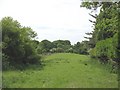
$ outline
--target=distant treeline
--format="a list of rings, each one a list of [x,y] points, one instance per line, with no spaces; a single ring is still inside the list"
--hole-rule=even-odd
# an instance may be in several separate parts
[[[51,42],[47,40],[42,40],[44,41],[38,42],[38,43],[37,47],[38,45],[37,50],[39,54],[52,53],[63,53],[61,52],[69,53],[84,54],[88,54],[88,52],[86,51],[88,51],[87,48],[88,50],[88,46],[87,41],[79,42],[75,43],[77,44],[71,45],[71,42],[68,40],[58,40]]]

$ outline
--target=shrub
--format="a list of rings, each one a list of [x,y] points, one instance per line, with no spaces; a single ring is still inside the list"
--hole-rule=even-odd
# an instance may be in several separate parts
[[[112,47],[112,38],[109,38],[105,40],[102,40],[97,43],[95,49],[96,47],[96,56],[99,57],[104,56],[111,57],[111,54],[113,50]]]
[[[112,59],[114,61],[118,62],[119,58],[118,60],[118,56],[117,52],[119,52],[117,46],[118,48],[118,34],[117,33],[112,37],[114,38],[108,38],[104,40],[98,41],[95,47],[96,48],[91,49],[89,52],[89,53],[92,58],[96,58],[94,57],[99,58],[99,60],[105,63],[109,61],[107,60],[111,60]]]
[[[105,64],[113,55],[113,51],[114,53],[112,42],[113,39],[111,38],[107,38],[109,39],[102,40],[98,42],[97,41],[96,47],[92,50],[90,52],[91,57],[96,57],[100,59],[100,61],[104,62]]]

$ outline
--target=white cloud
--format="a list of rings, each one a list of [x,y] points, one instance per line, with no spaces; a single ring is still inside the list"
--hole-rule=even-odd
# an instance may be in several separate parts
[[[80,0],[0,0],[0,11],[2,12],[0,15],[0,19],[6,16],[10,16],[19,21],[22,25],[26,26],[30,26],[32,29],[38,33],[39,40],[47,39],[53,41],[53,40],[62,39],[67,39],[71,41],[73,43],[71,44],[78,42],[76,41],[80,41],[84,40],[85,32],[89,32],[92,31],[91,25],[92,25],[89,21],[90,17],[91,18],[88,14],[89,11],[84,8],[80,8]]]

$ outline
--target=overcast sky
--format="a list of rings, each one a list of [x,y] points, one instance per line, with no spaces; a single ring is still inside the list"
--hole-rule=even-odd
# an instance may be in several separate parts
[[[85,40],[84,37],[86,32],[90,32],[94,29],[90,26],[92,26],[92,23],[89,22],[89,19],[92,19],[92,17],[90,17],[88,13],[90,12],[90,11],[84,8],[80,8],[80,0],[0,0],[0,9],[1,13],[0,15],[0,19],[6,16],[10,16],[14,19],[21,23],[21,25],[26,26],[30,26],[38,35],[38,40],[40,41],[46,39],[52,41],[60,39],[65,40],[70,40],[72,44],[74,44],[79,41]]]

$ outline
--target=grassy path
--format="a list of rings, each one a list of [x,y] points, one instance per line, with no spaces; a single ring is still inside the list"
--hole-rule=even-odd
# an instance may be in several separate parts
[[[3,83],[5,87],[14,87],[35,88],[113,88],[118,87],[117,76],[117,74],[109,73],[109,71],[105,69],[107,68],[96,61],[94,60],[90,60],[90,58],[89,57],[85,55],[69,54],[65,53],[60,53],[62,54],[55,54],[45,57],[43,61],[45,65],[42,69],[38,66],[32,66],[27,69],[28,70],[22,71],[7,71],[3,72]]]

